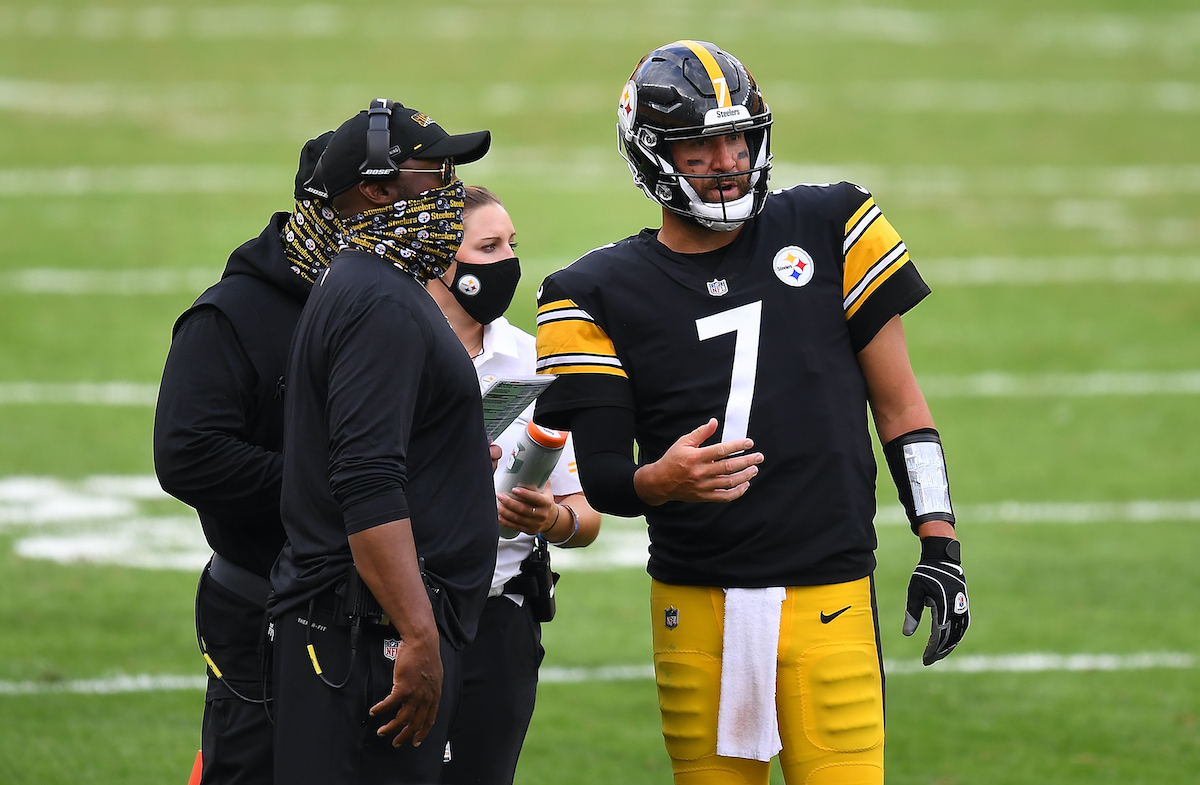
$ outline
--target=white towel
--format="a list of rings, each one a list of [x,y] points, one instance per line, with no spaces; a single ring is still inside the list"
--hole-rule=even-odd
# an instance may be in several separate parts
[[[777,655],[782,605],[787,593],[783,586],[760,589],[725,589],[723,648],[717,735],[717,755],[769,761],[782,749],[776,707],[776,687]]]

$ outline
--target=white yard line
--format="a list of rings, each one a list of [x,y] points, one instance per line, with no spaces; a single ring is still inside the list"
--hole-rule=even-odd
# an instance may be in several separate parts
[[[1006,673],[1114,671],[1157,669],[1189,669],[1197,667],[1197,658],[1194,654],[1174,652],[1149,652],[1126,655],[1106,654],[1063,654],[1033,653],[1002,655],[977,655],[957,656],[953,655],[927,668],[918,661],[885,661],[885,672],[889,675],[905,675],[915,673],[953,672],[968,673]]]
[[[995,398],[1190,395],[1200,394],[1200,371],[1178,371],[1174,372],[1119,372],[1020,374],[996,372],[962,375],[923,375],[918,379],[926,396],[936,398]],[[0,382],[0,405],[85,405],[108,406],[154,406],[157,400],[158,384],[116,381],[72,383]]]
[[[109,564],[135,568],[198,571],[212,555],[193,513],[177,503],[178,512],[163,508],[170,501],[153,476],[95,476],[75,482],[46,477],[0,477],[0,530],[16,532],[13,551],[21,557],[66,563]],[[974,524],[1049,524],[1060,525],[1200,522],[1200,499],[1183,500],[1139,500],[1120,502],[1006,501],[988,504],[959,504],[958,515]],[[590,548],[558,551],[554,556],[555,566],[563,573],[646,568],[649,539],[644,523],[638,520],[608,519],[603,536]],[[892,501],[884,501],[874,521],[880,527],[908,526],[903,510]]]
[[[188,292],[197,295],[220,279],[221,271],[216,268],[170,269],[134,269],[118,270],[43,268],[18,268],[9,274],[6,288],[10,291],[31,294],[78,295],[100,294],[107,295],[154,295]]]
[[[792,183],[825,183],[846,180],[858,183],[877,193],[884,193],[891,198],[904,197],[913,199],[958,197],[1062,198],[1076,201],[1082,198],[1108,199],[1200,194],[1200,164],[1178,164],[1086,166],[1052,165],[1027,166],[887,165],[852,163],[829,163],[775,161],[771,179],[773,187]]]
[[[157,400],[158,384],[129,382],[65,383],[9,382],[0,384],[0,405],[37,404],[100,405],[105,406],[154,406]]]
[[[984,397],[1016,398],[1025,397],[1084,397],[1107,396],[1190,395],[1200,393],[1200,371],[1181,371],[1177,372],[1102,372],[1086,373],[1014,374],[999,372],[990,372],[968,375],[921,375],[918,380],[926,396],[943,398]]]
[[[0,197],[119,195],[187,195],[200,194],[223,195],[235,193],[285,193],[293,174],[281,167],[243,164],[181,164],[175,165],[101,166],[74,166],[62,168],[32,168],[0,169]]]
[[[976,9],[943,11],[905,9],[878,4],[829,8],[783,7],[772,11],[766,26],[734,7],[710,9],[711,21],[729,37],[791,43],[797,35],[818,36],[825,41],[867,41],[913,47],[954,46],[995,47],[1022,52],[1043,50],[1109,57],[1138,53],[1177,59],[1189,55],[1200,41],[1200,14],[1193,12],[1035,12],[1016,17]],[[90,5],[75,8],[41,3],[30,6],[0,5],[0,39],[78,39],[94,41],[229,40],[313,40],[362,36],[382,38],[404,22],[403,9],[384,6],[312,4],[276,8],[260,5],[173,7],[152,4],[128,6]],[[601,6],[564,8],[545,3],[520,9],[452,6],[431,7],[423,16],[427,37],[463,43],[499,33],[519,41],[621,41],[629,24],[619,10]],[[638,20],[650,28],[675,29],[693,19],[689,6],[650,6]]]
[[[912,80],[853,82],[836,87],[805,82],[778,81],[761,85],[775,112],[843,112],[850,110],[866,113],[1007,115],[1030,114],[1048,115],[1143,114],[1192,115],[1200,112],[1200,85],[1192,82],[1170,81],[1021,81],[920,79]]]
[[[995,523],[1022,524],[1030,523],[1087,524],[1114,522],[1126,523],[1193,522],[1200,521],[1200,500],[1168,501],[1141,500],[1124,502],[1033,502],[1011,501],[987,504],[970,504],[956,505],[956,513],[963,519],[975,524]],[[875,521],[876,525],[909,525],[902,507],[890,504],[879,509]]]
[[[1193,669],[1198,665],[1196,656],[1188,653],[1170,652],[1147,652],[1132,654],[1059,654],[1033,653],[1002,655],[951,656],[927,668],[917,660],[885,660],[885,674],[889,676],[948,673],[1029,673],[1119,671],[1158,669]],[[0,681],[0,696],[59,694],[100,695],[206,689],[207,679],[201,675],[157,675],[140,674],[55,682],[35,681]],[[539,683],[580,683],[647,680],[654,679],[653,665],[619,665],[584,668],[546,666],[539,670]]]
[[[1131,114],[1195,115],[1200,112],[1200,83],[1180,81],[1122,80],[1118,81],[1068,80],[1035,81],[918,79],[843,83],[839,84],[777,80],[761,84],[775,113],[849,112],[1014,115],[1035,113],[1060,115]],[[49,81],[0,77],[0,110],[38,116],[63,113],[97,119],[140,121],[184,133],[184,119],[210,126],[211,116],[219,116],[240,134],[253,133],[246,123],[262,116],[272,94],[278,103],[294,104],[286,110],[313,123],[320,120],[311,88],[283,83],[177,82],[164,85],[148,82],[81,81]],[[581,116],[597,114],[612,101],[611,86],[597,81],[533,84],[522,82],[495,82],[452,87],[457,103],[480,105],[499,115],[533,111],[540,102],[552,103],[559,113]],[[158,107],[170,100],[173,112],[164,115]]]
[[[1097,255],[1048,257],[989,256],[916,260],[916,264],[923,278],[933,284],[942,285],[978,286],[999,285],[1027,286],[1084,283],[1200,283],[1200,256],[1132,255]]]
[[[950,165],[908,165],[890,166],[856,163],[791,162],[776,160],[771,183],[778,188],[797,183],[852,181],[893,198],[1004,197],[1016,198],[1113,199],[1200,194],[1200,165],[1191,163],[1146,165],[965,167]],[[281,185],[290,182],[293,172],[282,167],[246,164],[181,164],[177,165],[97,166],[0,169],[0,197],[116,195],[170,195],[250,193],[284,193]],[[629,175],[614,152],[606,149],[518,148],[504,149],[474,165],[473,176],[539,180],[556,187],[585,189],[601,185],[625,186]]]
[[[136,675],[121,675],[95,679],[71,680],[55,682],[31,681],[0,681],[0,695],[22,695],[56,693],[81,694],[107,694],[188,690],[204,690],[207,685],[207,678],[202,675],[157,675],[140,674]]]
[[[1200,256],[1136,255],[1097,255],[1050,257],[987,256],[920,260],[918,264],[922,277],[938,286],[985,286],[996,285],[1029,286],[1083,283],[1200,283]],[[7,292],[41,295],[86,295],[135,296],[201,292],[220,278],[221,272],[218,268],[104,270],[100,269],[18,268],[10,274],[5,288]],[[556,270],[568,262],[560,260],[534,260],[530,264]]]

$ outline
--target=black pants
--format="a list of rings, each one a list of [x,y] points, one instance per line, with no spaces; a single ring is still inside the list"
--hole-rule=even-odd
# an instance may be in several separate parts
[[[197,598],[197,622],[209,654],[226,679],[224,684],[210,672],[202,725],[202,785],[270,785],[273,781],[272,725],[262,704],[246,701],[236,696],[230,688],[246,698],[261,700],[263,696],[264,673],[263,644],[265,620],[265,610],[227,590],[205,573],[201,578]],[[270,672],[264,676],[270,684]]]
[[[443,768],[441,783],[449,785],[511,785],[522,746],[535,705],[538,671],[544,652],[540,642],[540,624],[532,619],[528,603],[519,606],[503,596],[489,599],[480,620],[477,637],[463,652],[463,692],[450,731],[450,759]]]
[[[461,679],[460,654],[442,637],[441,655],[444,672],[440,706],[434,728],[418,749],[408,743],[397,749],[391,746],[392,737],[380,738],[375,731],[396,716],[370,718],[368,709],[391,693],[394,658],[386,657],[389,640],[394,647],[398,635],[392,626],[364,625],[350,678],[342,689],[335,689],[318,678],[306,647],[310,641],[325,678],[337,685],[345,678],[350,664],[350,627],[334,626],[330,613],[315,609],[310,620],[306,609],[283,614],[275,619],[275,777],[279,785],[332,785],[344,783],[380,785],[431,785],[438,782],[450,720],[457,703]]]

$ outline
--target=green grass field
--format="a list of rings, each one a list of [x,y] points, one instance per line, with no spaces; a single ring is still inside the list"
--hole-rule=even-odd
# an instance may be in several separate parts
[[[148,490],[152,402],[173,323],[238,244],[258,234],[272,210],[288,209],[298,148],[383,94],[426,111],[452,132],[491,128],[493,152],[460,174],[501,194],[517,225],[525,276],[509,319],[530,330],[540,278],[589,249],[656,223],[656,209],[634,189],[615,149],[614,115],[619,92],[639,56],[677,38],[709,39],[740,56],[755,74],[775,114],[773,185],[851,178],[872,190],[935,292],[905,320],[910,350],[947,446],[975,619],[965,643],[942,665],[915,669],[924,641],[900,637],[904,588],[918,547],[896,517],[890,480],[881,481],[879,598],[888,675],[887,781],[927,785],[1200,783],[1200,481],[1200,11],[1184,0],[1006,0],[977,7],[937,0],[898,2],[529,2],[246,4],[0,2],[0,735],[0,783],[185,783],[198,744],[203,695],[190,615],[200,530],[187,509]],[[545,628],[547,674],[518,774],[518,783],[670,783],[652,679],[601,680],[605,668],[650,663],[646,574],[626,557],[639,541],[640,523],[609,519],[594,552],[563,563],[558,619]],[[133,402],[111,406],[87,384],[133,384]],[[143,675],[143,690],[113,688]]]

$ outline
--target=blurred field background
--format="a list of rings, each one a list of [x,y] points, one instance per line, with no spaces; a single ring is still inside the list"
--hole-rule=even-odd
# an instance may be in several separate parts
[[[634,189],[615,148],[614,115],[619,92],[637,59],[654,46],[684,37],[712,40],[739,56],[755,74],[775,115],[773,185],[851,179],[873,190],[935,292],[905,320],[913,361],[946,442],[976,623],[952,658],[926,671],[916,664],[924,642],[900,637],[904,586],[917,553],[885,477],[880,484],[879,606],[889,670],[887,764],[890,784],[1200,783],[1200,570],[1200,406],[1200,11],[1190,1],[810,2],[575,2],[327,3],[0,3],[0,783],[184,783],[199,743],[203,666],[192,635],[194,575],[206,556],[194,515],[156,490],[150,448],[153,401],[174,318],[218,275],[230,250],[259,233],[272,211],[289,209],[296,156],[302,143],[384,95],[424,110],[452,132],[491,128],[493,152],[460,174],[500,193],[516,222],[525,277],[509,319],[532,331],[534,291],[543,276],[589,249],[656,223],[657,210]],[[560,557],[559,619],[546,627],[543,684],[518,783],[670,783],[649,665],[643,525],[612,519],[591,552]]]

